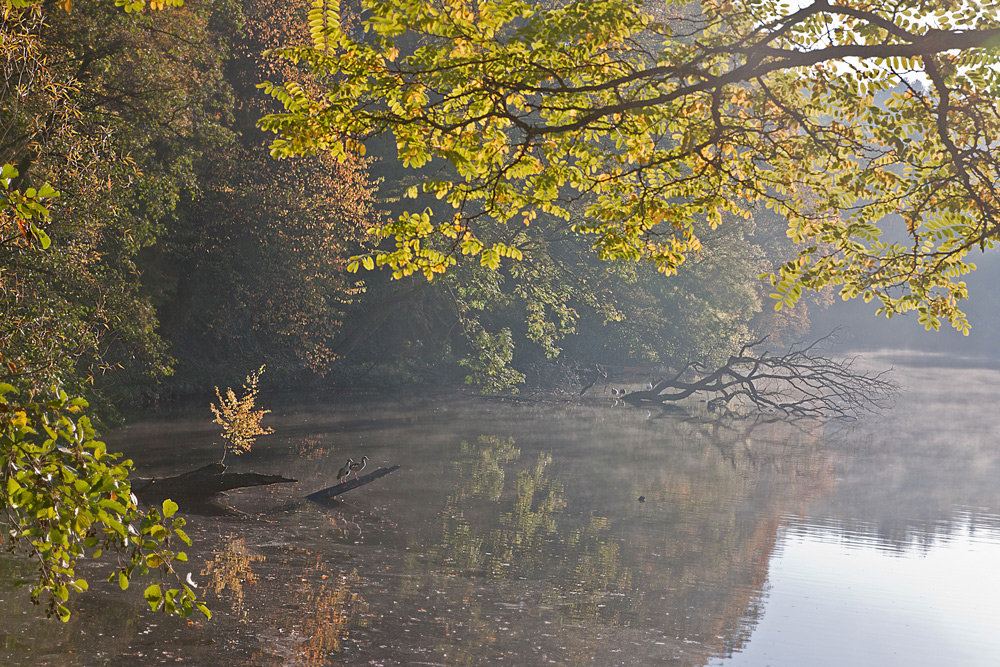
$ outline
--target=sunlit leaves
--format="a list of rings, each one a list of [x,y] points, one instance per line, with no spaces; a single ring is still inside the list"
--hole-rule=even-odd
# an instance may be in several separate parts
[[[133,463],[107,451],[84,412],[86,402],[54,387],[49,398],[19,403],[13,386],[6,383],[0,385],[0,477],[3,483],[0,504],[5,510],[8,545],[39,563],[38,577],[31,590],[32,600],[46,602],[48,613],[66,621],[70,618],[69,593],[89,590],[88,582],[76,576],[77,563],[84,559],[100,557],[105,551],[117,555],[119,567],[111,576],[124,591],[133,577],[159,570],[162,577],[174,574],[173,563],[187,561],[186,555],[171,548],[173,536],[189,543],[182,530],[184,519],[173,516],[178,505],[170,500],[163,501],[162,513],[155,508],[142,512],[128,480]],[[186,617],[201,604],[188,586],[182,584],[163,593],[164,603],[156,607]]]
[[[292,86],[266,88],[286,105],[287,113],[266,117],[261,124],[279,135],[271,150],[279,157],[323,150],[344,157],[364,139],[391,132],[402,164],[418,167],[445,160],[455,175],[423,185],[470,221],[483,213],[499,221],[529,224],[537,212],[567,219],[569,201],[585,202],[587,219],[573,228],[591,238],[601,257],[649,261],[670,274],[701,247],[693,223],[722,220],[722,212],[745,217],[764,204],[789,220],[789,237],[814,249],[775,276],[782,305],[792,305],[804,290],[842,284],[845,293],[878,297],[886,314],[916,309],[932,329],[942,318],[964,332],[968,326],[957,304],[964,298],[962,255],[994,239],[1000,202],[993,186],[1000,174],[994,146],[1000,123],[991,102],[999,90],[996,51],[983,48],[1000,33],[992,8],[972,0],[960,3],[897,1],[884,5],[843,4],[790,7],[776,1],[676,4],[684,20],[668,25],[638,4],[602,0],[551,5],[509,0],[431,4],[415,0],[369,0],[364,39],[339,25],[336,1],[316,6],[315,48],[286,49],[282,56],[309,65],[326,85],[321,93],[304,97]],[[463,254],[497,267],[499,249],[483,244],[471,224],[458,242],[449,242],[449,227],[406,215],[379,230],[397,241],[396,249],[377,252],[375,266],[388,266],[398,278],[420,270],[430,278]],[[900,215],[916,243],[886,244],[880,234],[897,221]],[[420,34],[411,52],[401,55],[398,41]],[[949,214],[955,216],[939,230],[924,226]]]
[[[271,411],[255,409],[259,391],[258,385],[260,377],[264,371],[264,365],[257,370],[250,373],[244,382],[243,395],[238,397],[233,389],[227,388],[225,395],[215,388],[219,405],[210,404],[210,408],[215,417],[213,421],[223,428],[222,436],[226,441],[223,457],[230,451],[237,455],[250,451],[258,436],[272,433],[273,429],[261,426],[261,419]],[[169,507],[165,503],[164,512]],[[171,510],[177,510],[174,505]]]
[[[145,0],[115,0],[115,5],[122,8],[127,12],[137,12],[141,11],[145,8],[146,4]],[[149,0],[149,7],[154,10],[161,10],[167,7],[179,7],[183,5],[183,0]]]
[[[20,174],[12,164],[3,164],[0,174],[0,184],[4,188],[0,193],[0,237],[14,242],[34,246],[46,251],[51,243],[50,238],[39,224],[46,225],[51,218],[46,204],[47,200],[59,197],[59,193],[47,183],[37,190],[31,187],[27,188],[22,192],[12,187],[12,183]]]

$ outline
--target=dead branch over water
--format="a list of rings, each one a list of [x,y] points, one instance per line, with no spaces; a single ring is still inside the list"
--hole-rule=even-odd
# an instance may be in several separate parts
[[[761,349],[766,342],[765,338],[746,344],[721,367],[711,369],[698,362],[689,364],[671,377],[658,379],[649,390],[627,393],[621,400],[638,407],[662,407],[698,394],[706,396],[709,412],[738,412],[748,409],[791,416],[830,419],[855,419],[866,413],[876,413],[888,407],[899,386],[889,378],[891,369],[877,372],[855,370],[856,358],[837,359],[827,355],[827,348],[833,343],[833,333],[808,344],[796,344],[780,355]]]

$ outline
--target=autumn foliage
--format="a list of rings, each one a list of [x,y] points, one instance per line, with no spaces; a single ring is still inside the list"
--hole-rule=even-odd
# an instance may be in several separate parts
[[[258,370],[250,373],[246,378],[243,388],[243,395],[238,397],[233,389],[228,387],[224,397],[216,386],[215,391],[219,404],[210,403],[210,408],[215,417],[214,422],[223,428],[222,436],[227,442],[223,455],[230,451],[237,455],[249,452],[258,436],[273,433],[273,429],[261,426],[261,420],[270,411],[255,409],[259,391],[258,385],[260,376],[265,371],[262,365]]]

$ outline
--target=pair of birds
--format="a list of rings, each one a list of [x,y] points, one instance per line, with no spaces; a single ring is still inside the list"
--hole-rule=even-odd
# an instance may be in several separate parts
[[[356,462],[350,457],[344,467],[339,470],[337,475],[338,479],[338,482],[343,483],[345,479],[352,473],[356,474],[354,479],[358,479],[358,473],[366,467],[368,459],[368,456],[363,456],[361,461]]]
[[[625,388],[619,389],[612,387],[611,391],[614,397],[624,397],[629,391]],[[651,382],[647,382],[644,388],[646,392],[647,391],[652,391],[654,387]]]

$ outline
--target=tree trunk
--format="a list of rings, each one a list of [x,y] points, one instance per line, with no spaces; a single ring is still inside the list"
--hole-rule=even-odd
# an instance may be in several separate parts
[[[268,475],[257,473],[226,473],[227,467],[221,463],[213,463],[198,469],[178,475],[161,479],[136,479],[132,488],[139,494],[147,495],[192,498],[206,498],[232,489],[284,483],[292,483],[298,480],[275,475]]]

